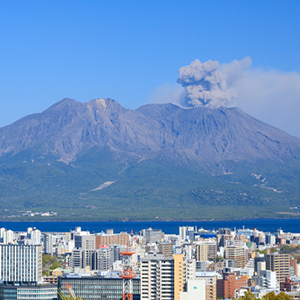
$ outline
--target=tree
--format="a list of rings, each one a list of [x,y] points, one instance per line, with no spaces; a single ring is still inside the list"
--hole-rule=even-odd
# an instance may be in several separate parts
[[[62,267],[60,263],[58,262],[54,262],[52,266],[51,265],[50,270],[53,270],[57,268],[61,268]]]
[[[292,296],[286,294],[282,292],[281,292],[277,295],[275,295],[274,291],[273,291],[269,293],[264,296],[263,296],[262,300],[291,300],[293,299]]]
[[[239,300],[259,300],[259,298],[257,298],[250,292],[245,292],[244,296],[240,297]]]
[[[58,291],[58,298],[61,300],[73,300],[71,297],[72,296],[65,296],[64,293],[63,293],[60,291]],[[84,300],[80,297],[76,297],[74,300]]]

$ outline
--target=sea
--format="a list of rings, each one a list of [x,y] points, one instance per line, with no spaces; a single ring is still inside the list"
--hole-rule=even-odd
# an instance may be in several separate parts
[[[179,226],[197,226],[197,229],[216,230],[220,228],[243,229],[256,229],[261,231],[275,233],[279,228],[286,232],[300,233],[300,219],[248,219],[246,220],[200,221],[174,221],[170,222],[152,221],[148,221],[134,222],[130,221],[90,222],[34,222],[0,222],[0,228],[4,228],[16,231],[26,231],[28,227],[34,227],[43,232],[69,232],[76,229],[74,227],[81,227],[81,230],[85,231],[89,231],[92,233],[106,232],[107,229],[113,229],[115,233],[124,232],[132,233],[137,233],[144,229],[150,228],[155,229],[160,229],[167,234],[179,234]]]

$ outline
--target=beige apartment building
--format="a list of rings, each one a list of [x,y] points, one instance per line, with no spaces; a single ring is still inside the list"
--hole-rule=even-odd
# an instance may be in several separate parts
[[[215,240],[213,241],[204,241],[197,245],[196,250],[196,260],[199,261],[206,261],[210,259],[215,259],[217,256],[217,244]]]
[[[277,280],[280,284],[280,282],[285,282],[285,278],[290,275],[289,274],[290,260],[290,255],[288,254],[267,254],[266,256],[265,254],[266,268],[268,270],[275,271],[276,273]]]
[[[227,246],[229,247],[225,247],[225,258],[228,259],[236,260],[238,269],[239,268],[244,268],[246,264],[246,253],[247,255],[245,248],[244,248],[241,246]]]
[[[99,247],[99,246],[116,244],[119,245],[125,245],[129,244],[129,235],[126,233],[123,233],[119,234],[109,234],[97,235],[96,238],[96,249],[100,248]]]

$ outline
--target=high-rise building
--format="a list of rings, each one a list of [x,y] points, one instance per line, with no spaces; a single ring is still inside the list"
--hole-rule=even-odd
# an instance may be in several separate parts
[[[216,280],[217,280],[217,276],[216,272],[197,272],[196,275],[196,279],[203,280],[204,280],[205,284],[205,300],[216,300],[217,296],[217,290],[216,292],[217,287]]]
[[[6,230],[5,228],[1,228],[0,233],[0,243],[6,244],[10,244],[13,243],[14,239],[14,232],[11,230]]]
[[[160,243],[158,246],[158,251],[163,254],[164,257],[173,257],[173,244],[165,243]]]
[[[272,253],[274,254],[269,254],[265,255],[266,267],[267,270],[275,271],[276,272],[277,280],[280,284],[280,282],[285,282],[285,278],[290,275],[289,274],[290,262],[290,258],[289,254],[282,254]]]
[[[217,298],[233,298],[235,295],[235,291],[241,288],[242,287],[246,287],[247,285],[247,281],[245,277],[244,276],[238,277],[237,278],[236,273],[232,272],[233,273],[225,272],[227,273],[223,273],[223,278],[221,279],[217,279]]]
[[[42,245],[15,245],[9,244],[11,245],[0,245],[0,262],[1,278],[5,283],[35,283],[42,280]]]
[[[97,250],[100,246],[116,244],[119,245],[125,245],[129,244],[129,235],[126,233],[121,233],[119,234],[108,234],[96,235],[95,239],[96,247]]]
[[[40,244],[41,242],[41,231],[37,229],[33,229],[31,232],[30,237],[34,244]]]
[[[95,251],[95,257],[94,262],[95,260],[95,266],[94,266],[96,270],[108,270],[112,269],[113,264],[114,260],[113,248],[107,246],[96,250]]]
[[[195,232],[194,227],[190,226],[182,226],[180,227],[179,228],[179,239],[180,241],[184,241],[188,238],[191,242],[192,241],[194,240],[194,236]]]
[[[244,248],[240,246],[227,246],[229,247],[225,247],[225,258],[228,259],[236,260],[238,269],[239,268],[244,268],[246,264],[246,253],[247,255],[245,248]]]
[[[141,260],[141,300],[154,300],[158,299],[163,300],[174,300],[174,258],[145,258]]]
[[[184,241],[186,240],[187,227],[186,226],[183,226],[179,227],[179,240],[183,242]]]
[[[207,240],[209,241],[204,241],[197,245],[196,250],[196,260],[199,261],[206,261],[210,258],[215,259],[217,256],[217,245],[216,240]]]
[[[75,248],[79,249],[83,249],[92,250],[96,249],[95,240],[95,235],[75,235]]]
[[[101,246],[101,248],[92,250],[90,249],[74,249],[72,252],[71,262],[71,266],[74,268],[78,268],[83,269],[89,266],[91,270],[108,270],[112,269],[113,264],[115,260],[114,259],[114,247],[112,246]]]
[[[158,243],[162,242],[162,230],[160,229],[156,229],[148,228],[150,229],[146,229],[145,232],[146,244],[153,243]]]
[[[184,291],[184,289],[186,282],[186,267],[183,254],[174,254],[174,300],[180,300],[180,293]]]
[[[294,272],[295,277],[296,276],[298,275],[297,260],[298,259],[290,258],[290,267],[292,267]]]
[[[265,237],[266,244],[270,245],[274,245],[276,243],[276,239],[275,235],[270,234],[266,234]]]
[[[53,255],[53,237],[51,233],[45,233],[44,232],[43,237],[44,253],[46,254]]]
[[[157,257],[151,258],[145,258],[141,260],[141,299],[155,300],[153,299],[170,300],[180,300],[180,293],[184,291],[185,286],[188,279],[193,279],[195,275],[195,260],[186,260],[183,254],[174,254],[172,258],[161,258]]]

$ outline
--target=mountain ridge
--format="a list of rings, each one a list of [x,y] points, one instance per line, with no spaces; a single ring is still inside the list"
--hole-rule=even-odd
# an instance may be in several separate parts
[[[190,160],[194,160],[198,165],[202,161],[208,161],[214,164],[231,160],[238,161],[246,160],[265,159],[283,160],[287,157],[299,158],[300,150],[300,139],[293,137],[278,129],[262,122],[248,115],[238,108],[229,108],[221,107],[216,109],[195,107],[190,109],[184,109],[172,104],[150,104],[142,106],[135,110],[126,109],[117,102],[111,99],[96,99],[89,102],[83,103],[68,98],[64,98],[41,113],[29,115],[5,127],[0,128],[0,156],[10,152],[17,153],[47,141],[54,143],[54,149],[47,150],[62,159],[70,158],[74,159],[82,152],[95,146],[123,152],[136,156],[143,160],[154,157],[156,153],[165,157],[170,152],[179,156],[181,152]]]

